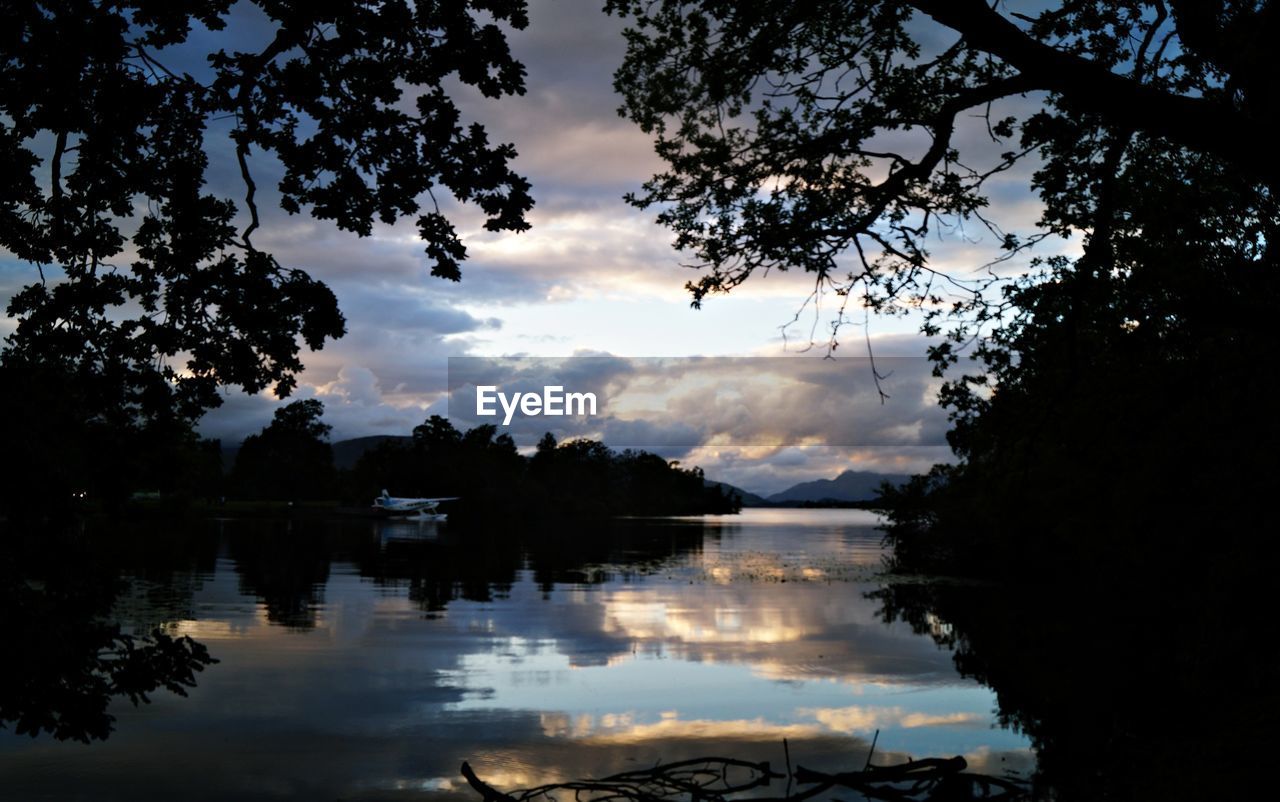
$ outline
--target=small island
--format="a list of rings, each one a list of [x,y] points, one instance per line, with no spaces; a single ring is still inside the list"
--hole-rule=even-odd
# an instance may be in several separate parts
[[[490,423],[461,432],[449,420],[434,414],[408,436],[374,438],[341,468],[327,439],[330,427],[322,422],[323,404],[312,398],[282,406],[262,432],[248,437],[230,459],[230,470],[202,490],[205,497],[225,500],[217,505],[223,512],[252,511],[324,509],[356,514],[369,511],[372,498],[386,490],[393,496],[456,497],[446,505],[451,517],[472,520],[525,520],[602,519],[617,516],[659,516],[737,513],[743,504],[740,495],[721,485],[707,482],[700,467],[687,468],[653,453],[636,450],[615,451],[599,441],[582,439],[559,442],[548,432],[530,455],[522,455],[511,437]]]

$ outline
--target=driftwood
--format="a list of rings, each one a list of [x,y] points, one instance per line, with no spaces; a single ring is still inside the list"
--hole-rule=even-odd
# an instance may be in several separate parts
[[[786,750],[788,774],[773,772],[768,762],[755,763],[732,758],[707,757],[656,765],[650,768],[629,771],[598,779],[549,784],[505,793],[483,782],[465,761],[460,773],[485,802],[737,802],[731,796],[770,785],[771,780],[787,779],[787,789],[783,797],[750,797],[751,802],[801,802],[837,788],[853,790],[867,799],[892,801],[997,800],[1005,802],[1030,798],[1024,785],[1011,780],[966,772],[967,764],[963,757],[922,759],[889,766],[866,765],[862,771],[825,773],[798,766],[791,772],[789,750]],[[791,794],[792,783],[809,787]]]
[[[889,766],[868,766],[862,771],[827,774],[797,766],[793,776],[795,783],[814,786],[820,793],[836,786],[857,791],[869,799],[892,800],[999,800],[1007,802],[1029,798],[1027,789],[1012,780],[966,772],[967,763],[962,756],[947,759],[930,758]]]
[[[651,768],[633,770],[598,779],[556,783],[508,793],[498,791],[482,781],[465,761],[462,765],[461,773],[486,802],[523,802],[539,797],[558,801],[557,792],[569,794],[578,802],[607,802],[613,800],[632,800],[636,802],[670,802],[687,799],[693,802],[713,802],[727,799],[729,795],[768,785],[771,780],[786,777],[772,771],[768,762],[757,763],[729,758],[711,758],[694,759],[657,765]]]

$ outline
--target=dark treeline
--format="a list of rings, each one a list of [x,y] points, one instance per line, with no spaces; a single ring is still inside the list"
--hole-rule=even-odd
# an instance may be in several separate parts
[[[494,425],[483,425],[461,433],[445,419],[435,416],[415,429],[410,441],[385,441],[362,456],[345,480],[344,499],[366,502],[369,488],[385,488],[402,495],[460,496],[457,507],[471,515],[519,514],[542,518],[623,515],[667,515],[738,512],[740,502],[719,487],[706,485],[701,468],[685,469],[652,453],[630,450],[615,452],[596,440],[573,440],[558,444],[551,434],[544,435],[532,457],[521,457],[509,435],[497,435]]]
[[[323,403],[314,399],[291,402],[276,410],[272,421],[260,432],[246,438],[241,444],[232,470],[226,482],[225,494],[236,498],[251,499],[309,500],[332,498],[335,488],[335,474],[332,449],[327,440],[332,427],[321,421]]]
[[[169,414],[143,419],[126,413],[120,415],[86,411],[93,404],[92,393],[81,381],[60,371],[6,359],[0,366],[0,441],[11,464],[15,466],[0,485],[0,515],[16,522],[72,518],[79,501],[110,511],[119,509],[137,490],[157,492],[175,508],[202,497],[216,498],[223,486],[219,441],[200,438],[190,422]]]
[[[977,576],[981,585],[895,585],[883,595],[886,618],[902,618],[954,649],[958,669],[996,690],[1003,718],[1033,739],[1044,796],[1057,799],[1244,799],[1258,795],[1258,779],[1240,763],[1240,756],[1274,747],[1280,665],[1268,658],[1275,622],[1261,591],[1274,583],[1274,564],[1261,558],[1278,485],[1273,456],[1280,440],[1274,367],[1263,367],[1278,342],[1261,309],[1280,300],[1275,270],[1257,271],[1246,288],[1219,284],[1212,274],[1224,269],[1190,243],[1165,242],[1160,276],[1136,267],[1129,275],[1060,276],[1060,281],[1089,303],[1074,315],[1059,306],[1061,287],[1033,293],[1037,324],[1019,329],[1004,350],[990,349],[1001,387],[987,400],[955,395],[961,406],[950,440],[961,460],[885,493],[895,565],[901,572]],[[1127,241],[1118,250],[1156,248],[1159,219],[1175,229],[1191,226],[1192,204],[1176,204],[1162,211],[1144,206],[1145,242]],[[1199,284],[1199,304],[1170,285]],[[1186,194],[1226,192],[1205,182]]]
[[[1016,370],[1006,368],[1000,391],[959,419],[950,439],[963,460],[886,492],[895,565],[901,572],[977,576],[981,585],[895,585],[884,596],[886,618],[903,618],[953,648],[959,671],[995,689],[1003,718],[1033,739],[1045,797],[1060,799],[1242,799],[1257,796],[1258,778],[1240,763],[1240,756],[1275,745],[1280,667],[1268,657],[1276,625],[1261,591],[1274,583],[1274,564],[1261,558],[1277,489],[1274,367],[1262,367],[1277,343],[1254,304],[1276,304],[1275,278],[1256,282],[1250,297],[1171,309],[1172,294],[1156,282],[1139,325],[1125,328],[1119,319],[1133,315],[1109,276],[1094,276],[1080,290],[1093,300],[1088,315],[1049,315],[1019,337]],[[1168,280],[1202,280],[1204,299],[1220,293],[1196,261],[1162,264]]]
[[[70,428],[36,416],[34,410],[57,399],[0,392],[6,407],[21,403],[22,409],[0,417],[9,451],[30,469],[15,473],[0,491],[0,512],[19,524],[65,520],[78,509],[115,513],[153,509],[170,515],[223,501],[336,502],[348,507],[367,507],[384,489],[397,496],[458,496],[449,511],[469,517],[595,518],[614,515],[672,515],[733,513],[742,507],[738,497],[706,481],[700,468],[686,468],[652,453],[632,450],[614,451],[598,441],[576,440],[559,443],[548,433],[531,457],[520,455],[512,439],[488,425],[461,432],[445,419],[434,415],[405,438],[390,438],[365,452],[351,469],[337,469],[321,402],[312,398],[280,407],[269,424],[243,441],[229,470],[223,468],[221,442],[199,437],[189,426],[174,420],[126,427],[89,419]]]
[[[313,500],[338,499],[347,506],[366,506],[385,489],[393,496],[458,497],[449,509],[470,518],[596,518],[617,515],[670,515],[737,512],[741,503],[718,486],[708,486],[700,468],[687,469],[648,452],[628,450],[617,452],[594,440],[575,440],[559,443],[548,433],[530,458],[519,453],[510,435],[500,434],[492,424],[462,432],[441,416],[433,416],[413,430],[411,438],[386,439],[363,454],[351,470],[335,469],[332,450],[326,439],[330,427],[320,421],[324,406],[317,400],[305,400],[280,407],[270,425],[244,441],[225,484],[228,497],[255,500]]]

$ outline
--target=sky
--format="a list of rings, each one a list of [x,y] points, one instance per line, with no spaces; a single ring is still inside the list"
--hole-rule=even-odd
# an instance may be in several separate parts
[[[411,219],[360,238],[304,215],[291,217],[271,207],[272,164],[264,158],[254,161],[264,225],[253,240],[287,267],[300,267],[331,286],[348,321],[348,335],[307,356],[295,398],[320,398],[336,440],[375,434],[405,434],[432,413],[445,414],[448,357],[613,355],[619,357],[744,356],[818,358],[823,352],[827,317],[804,305],[813,281],[795,272],[753,278],[728,296],[713,297],[695,311],[683,284],[696,276],[671,247],[671,233],[653,223],[654,211],[636,210],[621,199],[662,167],[648,136],[618,114],[611,76],[623,58],[622,21],[604,15],[597,0],[532,0],[528,29],[508,33],[513,53],[527,68],[527,94],[494,100],[454,88],[464,116],[483,122],[493,141],[513,142],[519,154],[513,168],[531,181],[536,205],[527,218],[533,229],[520,234],[486,232],[475,208],[446,208],[470,253],[458,284],[431,277]],[[768,494],[800,481],[833,477],[845,469],[918,472],[950,455],[936,436],[890,446],[832,447],[785,433],[766,444],[666,448],[659,453],[704,467],[708,476]],[[201,433],[233,444],[267,424],[279,398],[228,391],[223,405],[200,423]],[[990,186],[991,213],[1009,228],[1030,227],[1040,210],[1027,188],[1027,168],[1007,173]],[[913,318],[874,318],[868,334],[876,356],[922,356],[926,345]],[[956,237],[933,243],[934,264],[964,272],[976,269],[991,257],[994,241]],[[913,393],[890,398],[894,416],[919,418],[932,433],[942,416],[931,400]],[[244,191],[226,147],[213,154],[210,189],[239,199]],[[33,277],[31,267],[0,257],[0,296],[6,296]],[[247,40],[263,33],[257,21],[238,8],[228,30],[242,30]],[[865,357],[862,328],[846,327],[844,354]],[[806,406],[796,405],[779,417],[811,432]],[[959,135],[972,148],[982,148],[976,124]],[[816,330],[817,349],[804,350]]]

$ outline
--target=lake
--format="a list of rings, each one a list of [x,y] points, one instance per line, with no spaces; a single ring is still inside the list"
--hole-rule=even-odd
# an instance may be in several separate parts
[[[736,516],[619,522],[616,526],[530,532],[460,531],[431,523],[369,521],[203,521],[145,526],[123,538],[119,570],[128,580],[110,604],[111,615],[129,630],[190,635],[220,661],[202,671],[187,698],[158,690],[145,705],[114,701],[115,729],[108,739],[87,744],[0,732],[0,799],[368,800],[479,799],[458,774],[466,759],[487,782],[505,790],[709,754],[785,763],[784,738],[791,762],[826,770],[860,770],[877,729],[876,762],[963,754],[977,772],[1029,772],[1035,764],[1026,738],[998,724],[993,691],[958,674],[951,653],[920,627],[882,621],[881,602],[867,595],[885,586],[877,518],[862,510],[751,510]],[[925,622],[944,635],[946,622]]]

